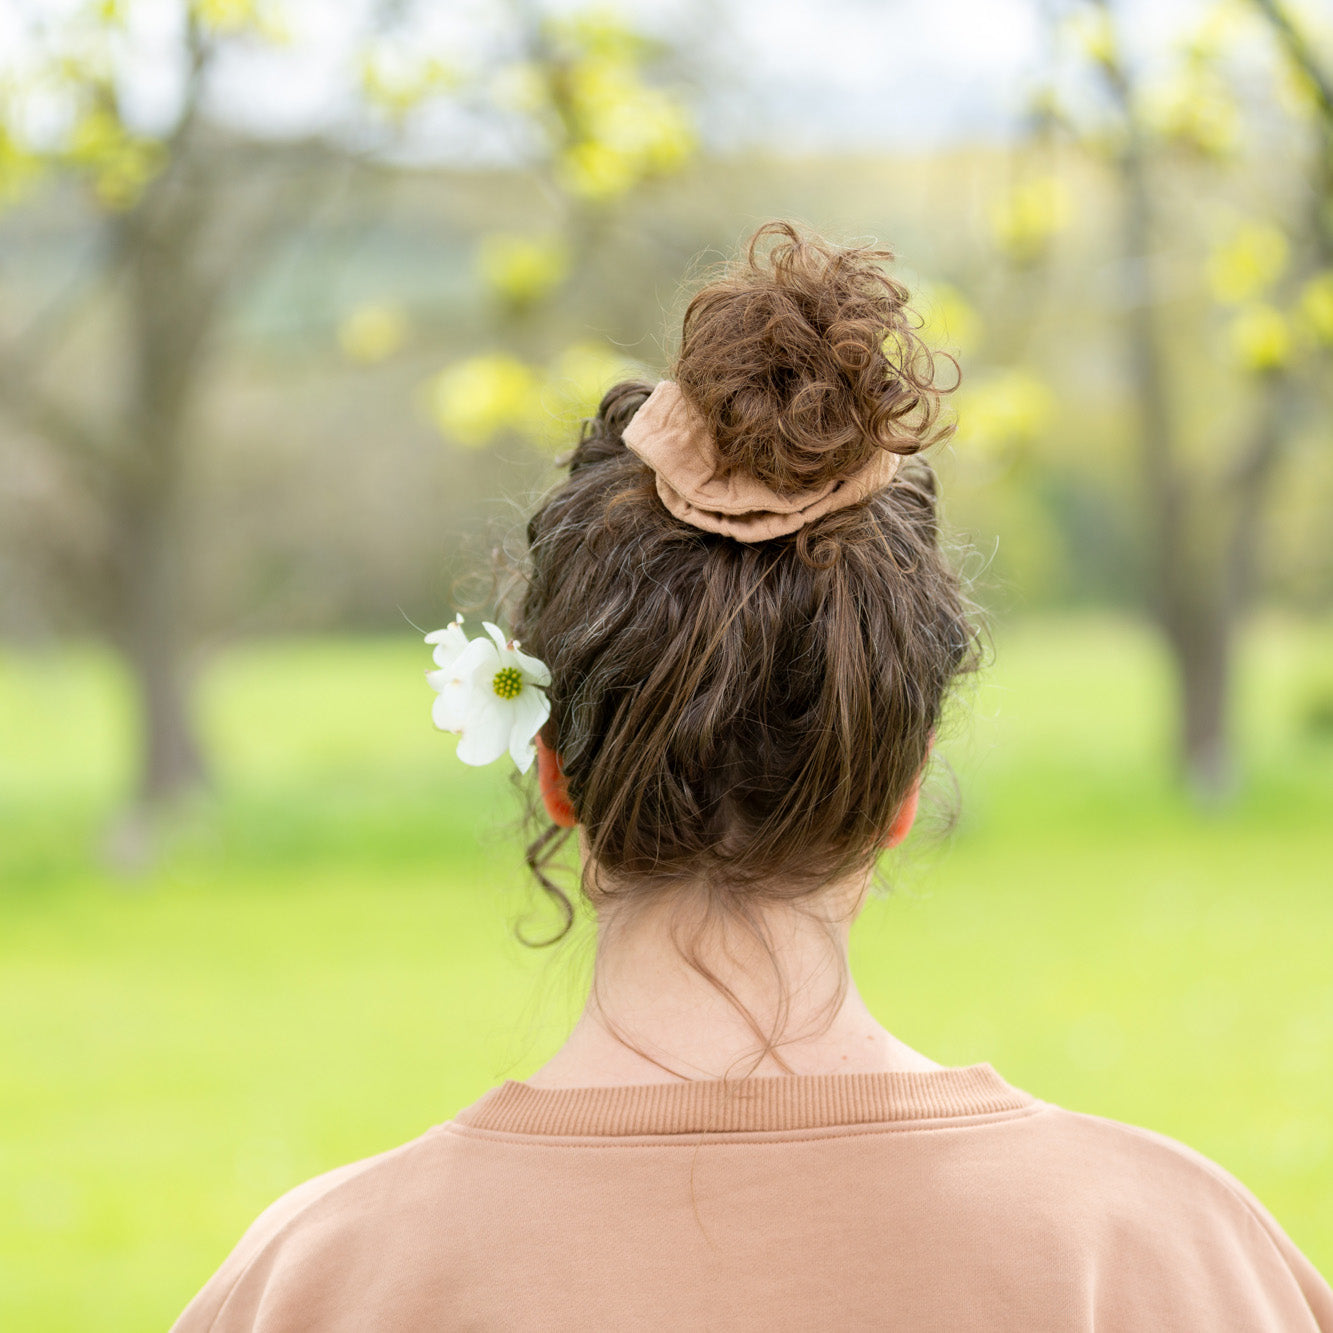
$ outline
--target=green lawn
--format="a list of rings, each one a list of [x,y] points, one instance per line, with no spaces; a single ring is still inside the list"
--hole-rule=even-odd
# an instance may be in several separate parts
[[[219,797],[179,831],[158,868],[136,879],[99,871],[98,849],[129,762],[124,684],[97,653],[0,657],[0,1324],[3,1328],[141,1330],[167,1325],[261,1207],[297,1180],[421,1133],[504,1077],[523,1077],[555,1046],[577,1002],[588,942],[551,954],[514,944],[509,922],[534,902],[522,878],[510,785],[501,770],[465,771],[429,723],[424,651],[408,631],[399,641],[270,643],[227,652],[206,677],[202,707],[217,758]],[[1186,1140],[1245,1179],[1321,1268],[1333,1271],[1333,824],[1333,738],[1301,720],[1332,686],[1333,628],[1266,623],[1247,643],[1240,705],[1248,785],[1226,818],[1196,816],[1167,782],[1169,683],[1151,640],[1120,623],[1083,619],[1024,624],[998,636],[998,664],[969,696],[946,744],[962,785],[962,822],[947,845],[915,837],[893,872],[895,894],[869,907],[853,938],[859,985],[878,1017],[910,1043],[946,1063],[990,1060],[1010,1081],[1061,1104],[1147,1125]]]

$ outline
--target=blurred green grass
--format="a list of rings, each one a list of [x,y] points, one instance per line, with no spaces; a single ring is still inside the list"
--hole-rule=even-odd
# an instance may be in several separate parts
[[[229,649],[205,673],[200,708],[217,760],[218,794],[172,835],[164,859],[146,875],[121,878],[99,867],[101,842],[130,768],[126,685],[102,653],[0,654],[0,1200],[0,1326],[27,1329],[165,1327],[265,1203],[302,1178],[417,1135],[506,1077],[522,1078],[558,1044],[587,967],[587,933],[558,953],[523,950],[509,928],[536,898],[522,879],[513,791],[501,770],[465,771],[429,726],[423,650],[410,634],[396,640],[273,642]],[[857,982],[875,1014],[909,1043],[948,1064],[988,1059],[1011,1081],[1053,1102],[1146,1125],[1187,1141],[1243,1178],[1325,1273],[1333,1268],[1331,862],[1333,741],[1301,720],[1333,654],[1333,627],[1264,620],[1246,638],[1238,709],[1247,785],[1225,818],[1196,814],[1170,786],[1170,681],[1154,641],[1122,621],[1075,617],[1013,625],[998,635],[997,664],[964,698],[944,748],[962,783],[962,821],[947,844],[916,837],[889,871],[895,891],[869,906],[853,937]]]

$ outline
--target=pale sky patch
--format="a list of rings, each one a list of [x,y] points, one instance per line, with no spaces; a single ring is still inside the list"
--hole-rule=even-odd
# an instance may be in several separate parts
[[[719,149],[758,145],[800,153],[839,148],[931,148],[952,142],[1003,138],[1013,132],[1027,100],[1049,67],[1049,42],[1037,0],[624,0],[620,8],[649,30],[684,41],[684,70],[696,70],[704,137]],[[213,114],[255,134],[289,136],[317,133],[348,121],[359,43],[370,8],[368,0],[289,0],[285,8],[293,39],[288,47],[239,46],[218,68],[212,103]],[[173,0],[133,0],[127,103],[132,116],[148,127],[169,117],[180,93],[180,72],[172,60],[181,6]],[[486,0],[450,0],[421,7],[412,41],[467,68],[485,62],[501,35],[504,8]],[[447,110],[427,119],[412,155],[464,161],[504,159],[508,147],[463,114]],[[1205,0],[1124,0],[1125,31],[1139,51],[1164,50],[1198,19]],[[54,16],[70,10],[77,0],[0,0],[0,66],[23,64],[21,13]],[[577,0],[545,0],[553,12],[581,8]]]

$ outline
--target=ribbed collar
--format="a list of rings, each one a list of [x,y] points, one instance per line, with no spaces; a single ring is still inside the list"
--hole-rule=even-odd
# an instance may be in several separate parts
[[[759,1077],[737,1082],[705,1081],[563,1089],[540,1088],[510,1079],[455,1116],[455,1123],[478,1129],[533,1135],[610,1136],[805,1130],[839,1126],[990,1115],[1024,1109],[1035,1101],[1030,1095],[1008,1085],[988,1063],[918,1072],[889,1072]]]

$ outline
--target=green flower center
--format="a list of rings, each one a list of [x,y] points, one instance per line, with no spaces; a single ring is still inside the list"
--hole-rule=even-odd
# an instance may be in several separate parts
[[[509,700],[516,698],[521,692],[523,684],[522,674],[519,668],[512,666],[508,666],[498,670],[493,679],[493,692],[502,699]]]

